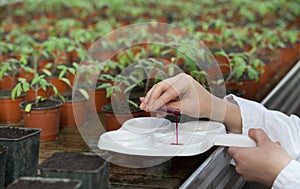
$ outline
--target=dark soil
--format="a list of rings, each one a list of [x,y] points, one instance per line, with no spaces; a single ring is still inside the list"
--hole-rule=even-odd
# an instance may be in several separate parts
[[[245,92],[244,90],[234,89],[226,89],[226,94],[228,95],[229,94],[233,94],[237,96],[242,96],[246,93]]]
[[[35,130],[25,130],[15,127],[7,127],[1,128],[0,126],[0,138],[11,139],[17,139],[28,135],[35,132]]]
[[[57,152],[59,153],[54,153],[51,157],[45,160],[39,167],[41,169],[45,168],[52,169],[61,169],[69,171],[78,171],[80,170],[91,171],[99,169],[103,164],[106,161],[100,157],[96,155],[86,155],[81,153],[75,152]]]
[[[59,101],[51,100],[49,99],[47,99],[43,101],[39,101],[38,106],[35,105],[34,101],[25,101],[25,102],[20,104],[20,106],[23,110],[26,106],[26,105],[31,103],[32,104],[32,108],[30,108],[34,110],[41,109],[53,109],[61,106],[63,104]]]
[[[67,182],[59,181],[55,182],[51,182],[35,180],[21,180],[17,182],[8,186],[6,189],[44,189],[56,189],[60,188],[67,189],[74,189],[78,183],[79,182],[73,181]]]

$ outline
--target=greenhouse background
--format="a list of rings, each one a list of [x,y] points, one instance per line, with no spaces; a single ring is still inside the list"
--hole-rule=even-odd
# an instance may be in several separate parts
[[[49,1],[35,0],[12,1],[0,0],[0,130],[0,152],[3,148],[6,164],[14,164],[13,147],[6,140],[10,132],[21,133],[34,138],[28,145],[22,156],[34,159],[23,160],[34,169],[27,171],[21,169],[25,162],[14,165],[15,169],[10,172],[0,166],[0,189],[22,176],[39,177],[58,177],[70,179],[67,175],[53,175],[42,168],[42,163],[57,153],[71,152],[79,154],[67,154],[67,159],[81,158],[83,153],[89,153],[88,158],[94,158],[101,163],[97,175],[100,179],[80,182],[82,188],[94,188],[98,186],[114,188],[172,188],[200,186],[206,188],[224,187],[235,188],[246,188],[265,187],[244,181],[230,164],[230,160],[225,147],[213,147],[205,153],[188,157],[174,157],[162,164],[140,169],[118,165],[97,159],[98,156],[107,156],[106,152],[99,149],[96,145],[101,134],[107,131],[116,131],[130,118],[154,116],[139,109],[140,97],[144,97],[150,88],[162,80],[183,73],[190,75],[211,93],[222,98],[226,95],[231,94],[260,103],[268,108],[299,116],[299,68],[300,46],[300,0],[258,0],[254,1],[240,0],[213,0],[209,1],[189,0],[176,1],[138,0],[73,0],[69,1],[53,0]],[[179,121],[184,122],[196,119],[182,114]],[[174,116],[168,115],[169,121],[175,122]],[[18,137],[7,140],[19,141]],[[92,186],[91,181],[99,182]],[[83,177],[77,175],[76,179]]]

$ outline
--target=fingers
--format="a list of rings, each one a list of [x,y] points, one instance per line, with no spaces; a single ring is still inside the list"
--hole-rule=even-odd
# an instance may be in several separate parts
[[[143,99],[142,104],[141,102],[140,108],[145,110],[150,108],[149,107],[150,101],[152,101],[152,99],[156,97],[156,98],[159,97],[164,90],[167,90],[168,87],[164,81],[161,82],[155,85],[148,91],[146,95]],[[156,86],[160,85],[159,86],[159,87]],[[155,94],[152,94],[153,93]]]
[[[155,110],[159,108],[163,105],[166,104],[175,98],[179,96],[173,87],[171,87],[172,81],[171,83],[169,79],[162,81],[159,83],[153,86],[148,92],[144,98],[140,106],[141,109],[148,109]]]
[[[248,133],[249,137],[251,137],[257,144],[258,145],[259,145],[268,140],[270,140],[269,138],[266,134],[262,129],[250,129]]]
[[[238,147],[229,147],[228,149],[228,153],[233,159],[235,156],[236,152],[237,152],[242,148]]]
[[[141,97],[139,98],[141,102],[142,103],[143,103],[145,98],[146,97]]]
[[[176,91],[171,87],[170,87],[158,97],[154,94],[153,95],[153,100],[150,100],[149,105],[149,110],[156,110],[163,106],[164,105],[168,104],[171,101],[175,98],[179,96],[178,95]]]

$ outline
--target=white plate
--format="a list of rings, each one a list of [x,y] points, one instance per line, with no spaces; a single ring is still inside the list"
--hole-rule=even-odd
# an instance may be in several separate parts
[[[188,122],[179,124],[179,132],[194,132],[198,134],[204,134],[225,133],[226,131],[224,126],[222,123],[210,121],[191,121],[193,122]]]
[[[127,121],[123,123],[122,128],[124,128],[132,132],[137,133],[149,133],[161,130],[166,130],[171,129],[171,122],[168,120],[163,118],[151,117],[138,117],[140,118],[135,118],[128,120]]]
[[[139,134],[128,131],[122,130],[124,131],[120,131],[116,130],[118,131],[112,131],[107,133],[107,139],[111,141],[112,142],[117,143],[125,147],[136,147],[140,148],[151,147],[153,142],[152,139],[151,135],[141,134]]]
[[[124,124],[119,130],[107,132],[101,135],[97,145],[101,149],[126,154],[145,156],[187,156],[196,155],[204,152],[214,145],[229,146],[252,147],[256,146],[255,142],[246,135],[235,134],[226,134],[225,126],[221,123],[209,121],[199,121],[179,124],[179,138],[178,142],[182,145],[174,145],[171,143],[176,143],[175,132],[174,133],[175,124],[173,124],[169,121],[163,118],[146,117],[148,118],[134,118],[124,123]]]

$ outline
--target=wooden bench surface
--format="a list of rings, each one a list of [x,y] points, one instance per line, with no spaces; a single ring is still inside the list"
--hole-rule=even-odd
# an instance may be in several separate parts
[[[191,175],[212,152],[215,149],[212,149],[207,152],[196,156],[186,157],[175,157],[159,165],[154,166],[146,168],[130,168],[124,167],[110,163],[110,182],[111,188],[177,188]],[[68,151],[79,152],[91,152],[89,147],[82,138],[76,126],[71,128],[61,128],[58,137],[55,141],[43,142],[40,143],[39,164],[56,152],[64,152]],[[17,124],[4,124],[11,126],[23,126],[22,122]]]

